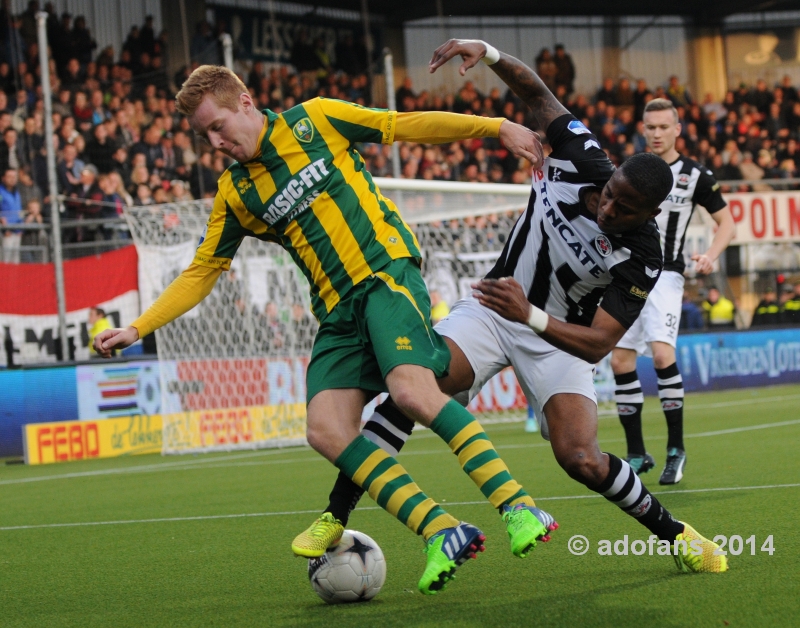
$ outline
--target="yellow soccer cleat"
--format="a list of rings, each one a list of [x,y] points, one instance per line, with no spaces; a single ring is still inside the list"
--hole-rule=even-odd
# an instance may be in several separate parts
[[[681,546],[674,554],[675,563],[682,572],[689,572],[721,573],[728,570],[727,555],[714,553],[720,546],[704,537],[688,524],[681,522],[684,526],[684,532],[676,537],[676,541],[686,541],[687,547],[685,552]],[[698,554],[691,544],[694,540],[695,548],[700,545],[702,552]]]
[[[325,554],[327,549],[338,544],[345,529],[341,522],[330,513],[326,512],[321,515],[310,527],[296,537],[292,543],[292,550],[295,555],[310,558],[317,558]]]

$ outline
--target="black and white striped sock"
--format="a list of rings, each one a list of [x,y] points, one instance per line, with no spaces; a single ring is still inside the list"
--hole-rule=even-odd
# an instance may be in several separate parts
[[[371,441],[393,456],[396,456],[410,435],[414,426],[414,422],[402,413],[389,398],[377,406],[373,414],[362,428],[362,434]]]
[[[684,446],[683,439],[683,421],[684,391],[682,377],[678,369],[677,362],[663,369],[656,369],[659,396],[662,408],[666,418],[668,430],[668,438],[667,449],[677,448],[683,450]]]
[[[644,398],[636,370],[631,372],[615,375],[615,400],[621,424],[625,430],[628,454],[644,455],[646,451],[643,439],[641,420],[641,416]]]
[[[413,430],[414,423],[409,419],[392,403],[390,398],[377,406],[373,414],[362,429],[362,434],[371,441],[393,456],[397,455]],[[340,471],[329,497],[329,504],[325,512],[330,512],[346,526],[350,514],[354,509],[365,491]]]
[[[609,458],[610,471],[606,479],[596,488],[592,489],[619,507],[628,514],[634,517],[660,539],[672,541],[679,534],[683,532],[684,526],[672,516],[670,512],[660,504],[657,498],[650,493],[628,463],[611,454],[606,454]]]

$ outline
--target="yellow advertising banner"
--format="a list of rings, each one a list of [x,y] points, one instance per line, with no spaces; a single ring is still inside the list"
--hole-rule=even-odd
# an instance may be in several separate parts
[[[163,415],[164,435],[164,453],[180,453],[196,451],[214,451],[300,444],[305,442],[306,428],[306,403],[289,403],[279,405],[242,407],[185,412]]]
[[[137,415],[128,417],[91,420],[28,424],[23,427],[25,458],[26,463],[31,465],[152,453],[160,453],[162,449],[162,419],[160,415]]]
[[[179,453],[254,448],[301,444],[305,442],[306,426],[306,403],[271,405],[192,411],[163,415],[137,415],[119,418],[31,424],[24,425],[25,460],[29,465],[151,453]]]

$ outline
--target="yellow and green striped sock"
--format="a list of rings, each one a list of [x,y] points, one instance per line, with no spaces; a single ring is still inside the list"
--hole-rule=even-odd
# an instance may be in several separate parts
[[[435,502],[425,495],[400,464],[386,452],[363,436],[359,434],[335,461],[335,465],[354,482],[365,490],[375,502],[417,534],[422,534],[426,540],[440,530],[458,525],[459,521],[447,513]]]
[[[534,501],[511,475],[506,465],[499,456],[479,422],[464,408],[454,400],[450,400],[442,409],[429,427],[446,442],[457,457],[462,468],[476,484],[484,495],[495,508],[510,505],[523,504],[534,507]]]

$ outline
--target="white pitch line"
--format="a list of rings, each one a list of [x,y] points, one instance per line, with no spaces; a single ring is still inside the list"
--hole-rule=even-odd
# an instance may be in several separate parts
[[[319,510],[305,510],[255,513],[245,513],[183,517],[156,518],[129,520],[61,523],[10,526],[0,527],[0,531],[8,531],[53,528],[78,527],[157,523],[183,522],[260,517],[291,516],[310,514],[318,514]],[[775,489],[800,487],[800,483],[737,487],[718,487],[695,489],[685,489],[653,492],[654,495],[668,494],[718,492]],[[535,497],[534,500],[543,501],[568,500],[602,498],[597,493],[586,495],[576,495],[541,497]],[[449,506],[459,506],[486,505],[486,500],[479,501],[441,502]],[[359,511],[380,510],[378,506],[361,507]]]
[[[317,456],[269,461],[261,461],[239,462],[245,458],[292,452],[288,451],[267,450],[267,451],[237,454],[202,460],[192,460],[110,469],[4,480],[0,481],[0,485],[8,485],[82,477],[89,477],[120,474],[147,473],[165,471],[185,471],[199,469],[224,468],[286,464],[302,462],[321,462],[325,459]],[[686,434],[684,438],[696,438],[707,437],[788,426],[800,424],[800,419],[787,421],[763,424],[692,434]],[[495,446],[497,450],[504,450],[549,447],[550,443],[546,441],[532,443],[520,443]],[[435,455],[446,450],[420,450],[403,452],[402,456]],[[625,442],[624,438],[602,439],[597,442],[604,444]],[[666,437],[650,437],[655,440]],[[226,463],[227,459],[236,461]]]

